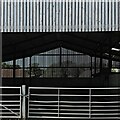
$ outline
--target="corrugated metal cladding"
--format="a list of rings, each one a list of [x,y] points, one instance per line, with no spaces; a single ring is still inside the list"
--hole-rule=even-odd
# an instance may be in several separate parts
[[[118,0],[68,0],[62,1],[64,0],[53,0],[55,1],[47,0],[37,0],[33,2],[33,0],[28,0],[30,1],[24,0],[3,0],[2,5],[2,31],[5,32],[71,32],[92,31],[116,31],[120,30],[120,1]]]

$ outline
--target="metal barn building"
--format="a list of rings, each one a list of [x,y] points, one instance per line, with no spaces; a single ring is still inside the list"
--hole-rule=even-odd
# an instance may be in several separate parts
[[[120,45],[120,4],[119,0],[104,0],[94,1],[74,0],[65,1],[59,0],[54,1],[50,0],[42,1],[29,1],[25,0],[21,1],[15,0],[7,0],[2,2],[2,16],[1,20],[2,24],[2,76],[2,86],[0,87],[2,90],[2,100],[0,105],[1,107],[0,118],[9,119],[24,119],[28,120],[39,119],[43,120],[50,119],[69,119],[89,120],[93,119],[97,120],[99,119],[120,120]]]

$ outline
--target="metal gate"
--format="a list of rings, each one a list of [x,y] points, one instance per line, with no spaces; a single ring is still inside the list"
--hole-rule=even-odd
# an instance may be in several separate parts
[[[120,111],[119,113],[120,107],[120,88],[61,88],[41,87],[29,87],[28,92],[29,90],[28,105],[28,118],[53,118],[80,119],[120,119]]]
[[[0,118],[21,118],[21,87],[0,87],[0,89],[2,92],[2,94],[0,94],[1,99],[0,100]]]
[[[113,88],[66,88],[46,87],[28,87],[28,91],[25,85],[21,86],[23,87],[0,87],[2,90],[2,94],[0,94],[2,98],[0,102],[0,118],[12,118],[23,119],[21,118],[28,119],[44,118],[43,119],[49,118],[53,119],[54,118],[58,118],[63,119],[61,118],[68,119],[120,119],[120,88],[117,87]]]

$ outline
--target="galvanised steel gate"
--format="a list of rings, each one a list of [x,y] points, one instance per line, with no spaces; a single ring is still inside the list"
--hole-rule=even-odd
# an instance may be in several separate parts
[[[49,118],[53,119],[54,118],[59,119],[57,118],[64,119],[105,119],[103,120],[110,119],[120,119],[120,88],[117,87],[113,88],[66,88],[46,87],[28,87],[28,91],[27,88],[24,84],[22,87],[0,87],[2,90],[2,94],[0,94],[1,97],[2,95],[2,98],[0,102],[0,118],[7,118],[28,119],[37,119],[35,118],[44,119]]]
[[[0,91],[2,91],[2,94],[0,94],[1,99],[0,100],[0,119],[3,118],[21,118],[21,109],[22,111],[21,104],[21,96],[22,98],[21,91],[21,87],[0,87]]]
[[[98,31],[120,31],[120,1],[118,0],[1,0],[1,31],[4,32],[73,32]]]
[[[28,89],[29,93],[28,104],[28,118],[54,118],[75,119],[120,119],[120,88],[61,88],[41,87],[29,87]]]

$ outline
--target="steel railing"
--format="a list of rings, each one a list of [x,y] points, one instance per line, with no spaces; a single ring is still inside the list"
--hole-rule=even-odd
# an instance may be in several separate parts
[[[0,87],[0,89],[2,92],[2,94],[0,94],[1,99],[0,102],[0,118],[21,118],[21,87]]]
[[[29,93],[28,102],[28,118],[58,118],[77,119],[119,119],[120,117],[120,111],[119,113],[120,107],[120,88],[63,88],[45,87],[29,87],[28,89]]]

